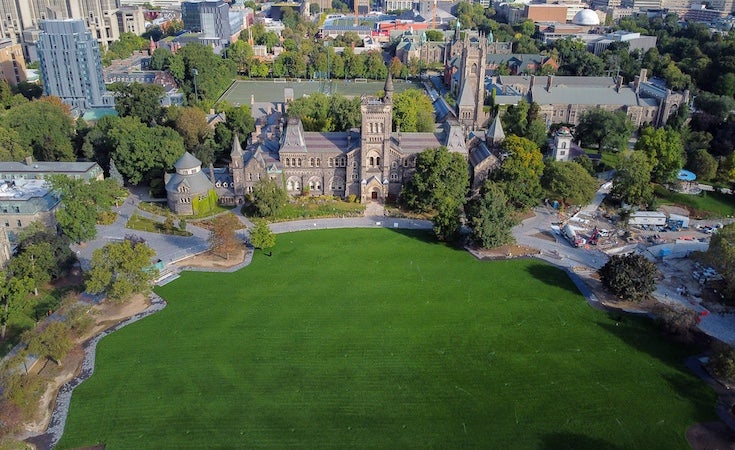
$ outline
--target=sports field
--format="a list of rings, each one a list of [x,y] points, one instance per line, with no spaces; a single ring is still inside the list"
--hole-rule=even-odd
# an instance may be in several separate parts
[[[236,106],[243,104],[250,104],[251,98],[258,102],[284,102],[284,88],[292,88],[295,99],[319,92],[352,96],[358,96],[363,94],[376,95],[383,90],[385,82],[372,80],[363,83],[352,80],[347,81],[334,79],[329,82],[316,80],[287,81],[283,79],[276,82],[272,80],[252,81],[236,80],[220,98]],[[409,88],[424,89],[421,83],[396,79],[394,83],[395,92],[401,92]]]
[[[532,259],[481,263],[463,251],[451,249],[421,234],[382,229],[314,231],[279,235],[271,258],[257,253],[251,265],[233,274],[190,273],[157,290],[169,303],[166,309],[105,338],[98,347],[96,374],[75,391],[65,433],[58,449],[105,444],[107,449],[130,448],[368,447],[383,448],[667,448],[688,448],[684,435],[689,424],[714,420],[715,394],[682,365],[687,352],[664,342],[647,322],[626,319],[619,325],[605,314],[591,308],[562,271]]]

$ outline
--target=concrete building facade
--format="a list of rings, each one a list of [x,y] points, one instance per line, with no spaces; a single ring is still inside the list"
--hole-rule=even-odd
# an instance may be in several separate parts
[[[20,44],[14,43],[9,39],[0,40],[0,78],[8,82],[12,87],[19,83],[27,80],[25,62]]]
[[[72,107],[81,110],[110,105],[110,99],[102,98],[106,95],[99,45],[82,20],[69,19],[67,20],[49,20],[41,22],[41,32],[36,49],[38,53],[45,94],[59,97],[65,103]]]

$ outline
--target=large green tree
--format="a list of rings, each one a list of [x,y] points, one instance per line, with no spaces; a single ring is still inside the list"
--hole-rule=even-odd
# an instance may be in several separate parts
[[[151,267],[155,253],[150,247],[140,240],[126,239],[119,242],[111,242],[93,252],[89,271],[86,278],[86,285],[87,291],[94,294],[106,292],[107,298],[114,302],[124,302],[137,293],[145,293],[150,290],[152,281],[157,277],[157,270]]]
[[[627,149],[627,142],[630,137],[632,130],[632,124],[624,112],[620,111],[611,112],[600,108],[596,108],[582,114],[578,124],[575,128],[575,138],[581,141],[583,146],[596,145],[600,154],[604,148],[622,150]]]
[[[458,233],[469,184],[466,162],[461,154],[449,152],[446,147],[439,147],[425,150],[418,155],[416,161],[416,171],[409,181],[404,184],[401,194],[401,202],[412,210],[422,212],[434,211],[434,231],[440,239],[450,240]]]
[[[431,100],[426,93],[417,89],[408,89],[400,93],[395,94],[393,100],[393,123],[395,128],[403,132],[429,132],[434,130],[434,110]]]
[[[8,321],[10,317],[14,312],[23,310],[27,304],[29,295],[33,288],[33,281],[27,278],[18,277],[7,271],[0,271],[0,341],[5,340]]]
[[[61,366],[61,362],[68,352],[72,349],[74,344],[71,333],[71,328],[65,322],[54,320],[47,323],[41,330],[29,330],[24,334],[23,339],[27,345],[29,352],[40,357],[53,359],[57,365]]]
[[[632,253],[624,255],[613,255],[605,265],[598,270],[602,284],[609,290],[617,296],[623,299],[640,302],[649,294],[655,290],[656,284],[655,278],[658,273],[656,266],[643,255],[636,253]]]
[[[73,121],[64,108],[45,101],[32,101],[11,108],[4,117],[4,123],[6,127],[16,132],[20,139],[21,144],[26,148],[31,148],[35,159],[41,161],[71,161],[76,160],[72,143],[72,138],[75,129]]]
[[[507,244],[513,241],[511,229],[515,223],[513,207],[509,203],[507,198],[501,186],[491,181],[486,181],[481,190],[479,195],[469,201],[466,210],[468,224],[471,230],[471,238],[475,244],[485,248],[492,248]]]
[[[735,223],[725,226],[712,235],[708,249],[706,253],[706,257],[709,263],[718,270],[723,277],[725,282],[725,288],[723,292],[725,299],[729,304],[735,302]]]
[[[267,178],[259,181],[254,185],[252,195],[252,202],[257,214],[261,217],[275,216],[288,201],[288,195],[282,187],[274,180]]]
[[[16,277],[25,278],[31,280],[34,294],[38,296],[38,287],[43,285],[51,280],[54,269],[55,263],[53,248],[49,242],[40,242],[24,246],[22,251],[10,260],[8,270]]]
[[[133,83],[129,84],[121,83],[115,83],[107,89],[115,91],[115,107],[120,116],[133,116],[139,118],[142,122],[150,125],[154,125],[160,121],[163,114],[162,108],[160,102],[164,94],[164,87],[154,84],[149,84]]]
[[[554,196],[561,198],[563,204],[568,205],[583,205],[589,203],[593,198],[597,188],[597,182],[584,167],[576,162],[571,161],[567,162],[557,161],[552,161],[546,165],[542,179],[542,185]]]
[[[717,173],[718,164],[716,159],[705,149],[699,149],[691,153],[688,159],[687,164],[688,168],[696,174],[697,178],[701,181],[707,181],[713,179]]]
[[[171,167],[174,163],[185,152],[183,138],[174,130],[164,126],[149,127],[135,117],[112,118],[106,125],[106,135],[99,137],[110,150],[109,157],[116,162],[117,168],[127,181],[134,185],[145,179],[161,173]]]
[[[63,175],[57,175],[50,178],[51,186],[61,196],[62,206],[56,213],[56,219],[64,235],[73,241],[78,243],[92,239],[96,236],[96,225],[98,213],[109,212],[116,199],[124,195],[124,190],[112,179],[85,181],[68,177]]]
[[[299,117],[306,131],[346,131],[360,125],[360,97],[349,99],[339,94],[329,96],[320,93],[316,93],[309,96],[297,99],[290,103],[288,113],[289,117]]]
[[[654,164],[652,175],[654,181],[661,183],[667,183],[675,180],[678,173],[684,165],[685,161],[684,148],[682,141],[681,136],[677,131],[670,129],[646,127],[642,131],[636,144],[635,149],[646,153]]]
[[[540,180],[544,169],[543,157],[537,145],[528,139],[511,135],[502,142],[502,149],[507,155],[501,167],[493,173],[493,179],[501,183],[509,201],[517,208],[524,209],[531,207],[538,203],[542,195],[542,189]]]
[[[242,223],[234,214],[226,213],[215,218],[212,222],[212,227],[209,240],[211,252],[218,255],[224,255],[227,260],[230,255],[238,250],[242,247],[242,241],[237,237],[236,230],[242,228]]]
[[[631,205],[648,205],[653,199],[654,188],[651,182],[651,175],[653,168],[653,164],[645,153],[638,151],[628,151],[622,156],[613,180],[613,186],[611,194],[618,199],[623,201]]]

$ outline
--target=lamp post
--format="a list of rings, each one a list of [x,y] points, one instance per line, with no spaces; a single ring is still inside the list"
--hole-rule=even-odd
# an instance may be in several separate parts
[[[198,101],[198,94],[197,79],[198,71],[196,68],[192,68],[192,72],[194,84],[195,94],[196,101]]]

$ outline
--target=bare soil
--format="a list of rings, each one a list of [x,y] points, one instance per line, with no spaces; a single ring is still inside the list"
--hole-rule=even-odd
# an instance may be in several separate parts
[[[523,246],[515,244],[511,244],[489,249],[473,248],[467,247],[467,250],[472,254],[479,259],[485,260],[504,259],[537,255],[539,251],[530,247]]]
[[[188,258],[179,261],[174,264],[175,266],[180,268],[191,267],[216,269],[219,268],[229,268],[240,264],[244,261],[247,250],[244,246],[236,252],[230,255],[229,259],[216,255],[209,251],[201,254],[192,256]]]

